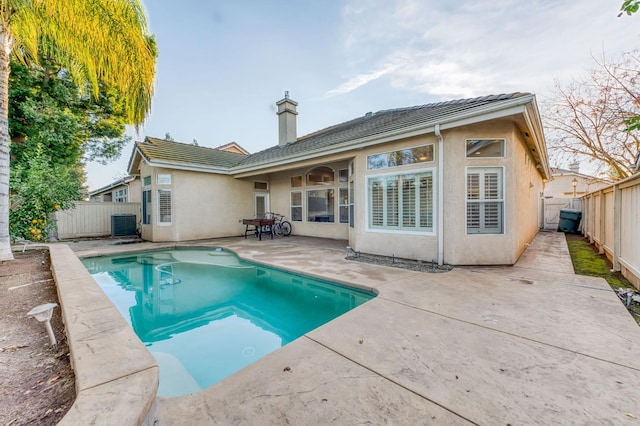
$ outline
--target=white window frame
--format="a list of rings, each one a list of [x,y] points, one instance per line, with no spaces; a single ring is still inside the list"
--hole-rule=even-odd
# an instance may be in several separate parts
[[[128,192],[127,188],[123,188],[113,191],[113,201],[116,202],[127,202],[128,198]]]
[[[164,189],[156,189],[156,196],[157,202],[156,201],[157,210],[156,208],[157,216],[157,224],[160,226],[171,226],[173,217],[173,203],[172,190],[163,188]],[[161,199],[160,192],[165,192],[170,194],[170,215],[171,221],[162,221],[161,208]]]
[[[366,194],[365,212],[366,224],[366,232],[383,233],[422,235],[431,236],[436,235],[438,217],[437,216],[437,177],[435,168],[426,168],[411,170],[401,169],[399,170],[394,168],[393,172],[371,174],[366,177],[366,184],[365,188]],[[369,215],[371,208],[370,189],[370,180],[374,178],[393,176],[399,176],[425,174],[430,172],[432,181],[432,198],[431,202],[432,206],[432,223],[431,230],[423,229],[415,229],[403,228],[401,225],[402,217],[398,209],[398,227],[391,228],[379,227],[373,227]],[[417,196],[416,199],[416,219],[419,220],[419,204]],[[400,200],[397,205],[401,205]]]
[[[263,218],[261,217],[257,217],[259,216],[257,208],[258,204],[258,198],[263,197],[264,199],[264,204],[265,214],[269,212],[270,212],[270,197],[268,192],[257,192],[255,193],[254,194],[254,216],[257,218]]]
[[[339,187],[338,190],[338,204],[337,202],[338,208],[338,219],[335,223],[344,224],[349,224],[349,186],[345,187]],[[347,214],[346,221],[342,221],[341,212],[342,208],[346,208]],[[346,190],[346,202],[341,204],[341,192]]]
[[[507,147],[506,138],[493,138],[488,137],[484,138],[465,138],[465,158],[468,159],[474,160],[505,158],[506,154]],[[502,142],[502,155],[500,156],[471,156],[467,155],[466,148],[466,143],[471,140],[487,140],[498,141],[498,140]]]
[[[367,155],[365,159],[366,162],[365,167],[367,171],[372,172],[383,171],[391,169],[401,168],[408,167],[430,163],[436,162],[436,157],[435,144],[431,143],[426,143],[428,144],[423,144],[404,148],[400,148],[392,151],[386,151]],[[369,168],[369,161],[370,157],[387,154],[387,155],[393,153],[406,150],[412,150],[422,148],[431,147],[431,159],[424,160],[410,163],[398,165],[387,165],[382,167],[376,168]]]
[[[269,189],[269,182],[265,181],[254,181],[254,191],[268,191]],[[263,188],[258,188],[257,185],[259,184],[264,184],[265,187]]]
[[[329,187],[325,187],[314,185],[306,187],[308,188],[305,191],[305,198],[304,202],[306,206],[306,215],[305,222],[308,223],[328,225],[332,225],[339,224],[339,217],[337,221],[335,212],[336,208],[337,189],[333,186]],[[312,192],[325,192],[333,191],[333,205],[331,211],[327,208],[328,217],[332,217],[334,221],[313,221],[309,220],[310,210],[312,206],[309,200],[309,194]]]
[[[141,209],[143,218],[142,219],[142,225],[152,225],[152,217],[151,212],[153,208],[152,198],[152,190],[145,187],[142,192],[142,205]]]
[[[465,194],[464,192],[465,204],[464,214],[465,220],[465,235],[502,235],[506,234],[506,209],[505,194],[506,190],[505,167],[503,166],[467,166],[465,169],[465,174],[464,178],[465,182]],[[502,207],[501,228],[500,232],[482,232],[483,228],[482,224],[478,232],[469,232],[468,217],[468,208],[469,204],[486,204],[488,203],[501,203]],[[483,171],[482,175],[488,171],[499,171],[501,188],[500,187],[501,198],[491,198],[487,199],[481,197],[484,192],[482,178],[479,186],[481,191],[480,194],[480,198],[476,200],[469,200],[468,197],[469,190],[468,185],[468,177],[470,173],[474,173],[477,171]]]
[[[300,190],[295,190],[297,191],[290,191],[290,217],[291,221],[300,222],[304,222],[305,215],[304,208],[304,191]],[[301,215],[300,216],[300,220],[294,220],[293,213],[293,208],[300,208]],[[292,195],[295,193],[299,194],[300,198],[300,204],[298,205],[294,205],[292,201]]]

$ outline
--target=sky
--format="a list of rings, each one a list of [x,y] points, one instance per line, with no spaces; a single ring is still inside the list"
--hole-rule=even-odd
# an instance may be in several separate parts
[[[369,112],[493,94],[517,92],[534,92],[539,102],[553,95],[555,80],[562,84],[585,75],[604,54],[609,58],[640,47],[640,16],[617,16],[622,0],[456,0],[247,0],[234,2],[218,0],[146,0],[145,5],[151,32],[156,36],[159,53],[156,66],[156,84],[151,112],[139,132],[129,131],[134,140],[141,141],[147,136],[163,138],[168,132],[175,141],[215,147],[235,141],[252,153],[278,144],[276,104],[288,90],[292,99],[298,102],[298,137],[363,115]],[[124,148],[120,159],[108,164],[90,163],[86,166],[88,190],[98,189],[125,175],[134,142]]]

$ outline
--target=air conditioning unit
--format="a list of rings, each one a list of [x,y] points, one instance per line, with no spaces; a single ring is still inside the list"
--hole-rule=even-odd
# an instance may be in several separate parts
[[[136,214],[127,214],[124,213],[120,214],[111,214],[111,237],[128,236],[132,236],[136,235]]]

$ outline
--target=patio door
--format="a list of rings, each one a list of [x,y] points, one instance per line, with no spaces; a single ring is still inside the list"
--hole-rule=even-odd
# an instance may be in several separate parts
[[[268,211],[269,213],[269,194],[265,193],[261,193],[259,194],[255,194],[254,209],[255,218],[263,218]]]

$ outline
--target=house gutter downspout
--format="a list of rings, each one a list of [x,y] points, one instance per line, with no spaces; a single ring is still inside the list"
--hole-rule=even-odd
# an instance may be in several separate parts
[[[438,265],[444,265],[444,225],[443,221],[444,217],[444,193],[443,176],[444,172],[443,145],[444,142],[443,137],[440,131],[440,124],[435,124],[434,131],[438,141],[438,177],[437,181],[438,191],[438,199],[437,203],[438,209],[437,232],[437,243]]]

